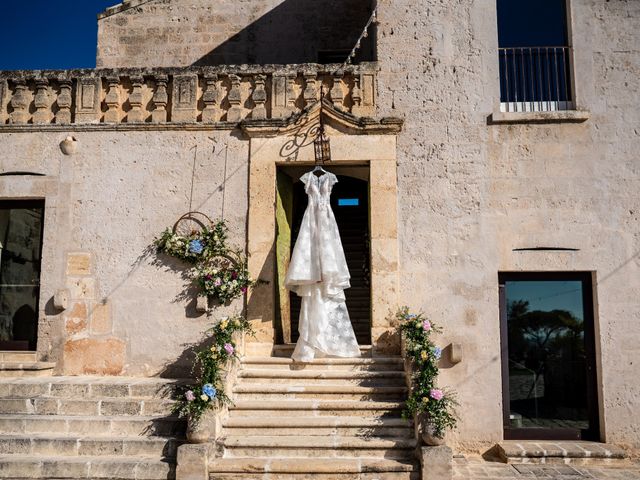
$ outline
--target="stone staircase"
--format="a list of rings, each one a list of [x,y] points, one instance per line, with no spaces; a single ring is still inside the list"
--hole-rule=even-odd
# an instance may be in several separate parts
[[[151,378],[99,377],[36,377],[0,378],[0,478],[23,479],[29,478],[50,479],[175,479],[175,460],[177,447],[184,442],[185,422],[170,415],[171,400],[167,400],[171,380]]]
[[[248,357],[243,360],[234,392],[235,405],[231,406],[218,443],[217,457],[210,460],[209,480],[250,480],[259,479],[300,480],[304,479],[415,480],[420,479],[419,464],[415,456],[416,443],[411,423],[399,418],[406,389],[401,357],[371,357],[370,349],[363,349],[362,358],[344,359],[316,359],[311,364],[297,365],[290,358],[291,348],[278,349],[275,357]]]
[[[7,377],[38,376],[47,376],[52,375],[55,363],[38,361],[36,352],[8,351],[0,351],[0,377]]]

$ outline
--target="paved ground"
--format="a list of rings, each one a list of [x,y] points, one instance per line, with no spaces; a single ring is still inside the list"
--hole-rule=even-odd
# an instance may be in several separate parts
[[[610,466],[553,465],[515,464],[506,464],[494,462],[486,462],[479,458],[454,458],[454,480],[502,480],[506,479],[529,480],[613,480],[640,480],[640,462],[626,462]]]

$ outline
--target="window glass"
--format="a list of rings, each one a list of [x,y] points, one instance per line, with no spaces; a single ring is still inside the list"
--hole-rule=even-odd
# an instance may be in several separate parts
[[[567,46],[567,29],[566,6],[564,0],[497,0],[499,47]]]

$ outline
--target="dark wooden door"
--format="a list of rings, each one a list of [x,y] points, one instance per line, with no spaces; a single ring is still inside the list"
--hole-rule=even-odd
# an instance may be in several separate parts
[[[369,219],[368,182],[356,178],[338,175],[338,183],[334,185],[331,198],[331,204],[339,230],[351,278],[351,287],[345,291],[346,303],[357,340],[360,345],[367,345],[371,343],[371,308]],[[302,182],[296,182],[294,186],[293,201],[293,215],[292,248],[295,244],[304,212],[307,206],[307,197]],[[297,295],[292,293],[290,300],[291,307],[292,341],[298,341],[298,323],[301,300]]]

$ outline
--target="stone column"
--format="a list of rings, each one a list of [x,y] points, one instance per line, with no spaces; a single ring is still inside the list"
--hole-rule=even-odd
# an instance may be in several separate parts
[[[129,102],[131,109],[127,115],[127,121],[130,123],[135,123],[144,122],[143,98],[142,93],[142,87],[144,83],[144,80],[142,76],[135,76],[130,78],[132,85],[132,91],[129,97]]]
[[[28,107],[30,102],[28,88],[24,79],[17,79],[15,82],[15,91],[11,99],[10,104],[13,110],[10,115],[10,122],[16,124],[26,124],[30,116],[28,111]]]
[[[107,107],[107,110],[104,115],[104,121],[107,123],[118,123],[120,120],[119,106],[120,108],[120,98],[118,90],[119,84],[119,77],[109,77],[106,79],[108,87],[106,96],[104,101]]]
[[[6,79],[0,79],[0,125],[5,124],[8,118],[7,111],[6,113],[7,98],[9,95],[8,84]]]
[[[167,122],[167,112],[166,108],[168,103],[167,85],[169,76],[161,74],[156,77],[156,89],[153,96],[154,109],[152,112],[152,122],[154,123]]]
[[[71,90],[72,83],[71,80],[65,79],[58,79],[59,89],[60,90],[56,101],[58,110],[55,116],[55,123],[62,124],[71,124],[71,107],[72,103]]]
[[[49,100],[49,82],[47,78],[36,79],[36,89],[34,99],[34,105],[36,109],[33,115],[33,124],[40,124],[49,123],[51,115]]]
[[[241,79],[238,75],[230,74],[229,77],[231,81],[231,88],[228,94],[227,99],[230,105],[230,109],[227,113],[227,122],[239,122],[242,118],[241,96],[240,83]]]
[[[255,83],[254,90],[252,96],[255,106],[252,112],[252,119],[266,119],[267,115],[265,104],[267,99],[267,96],[265,88],[266,76],[264,75],[255,75]]]
[[[219,100],[219,93],[217,87],[218,76],[214,74],[210,76],[206,76],[204,80],[205,84],[205,89],[202,100],[204,104],[204,108],[202,114],[202,121],[205,123],[214,123],[218,121],[220,116],[218,104]]]

